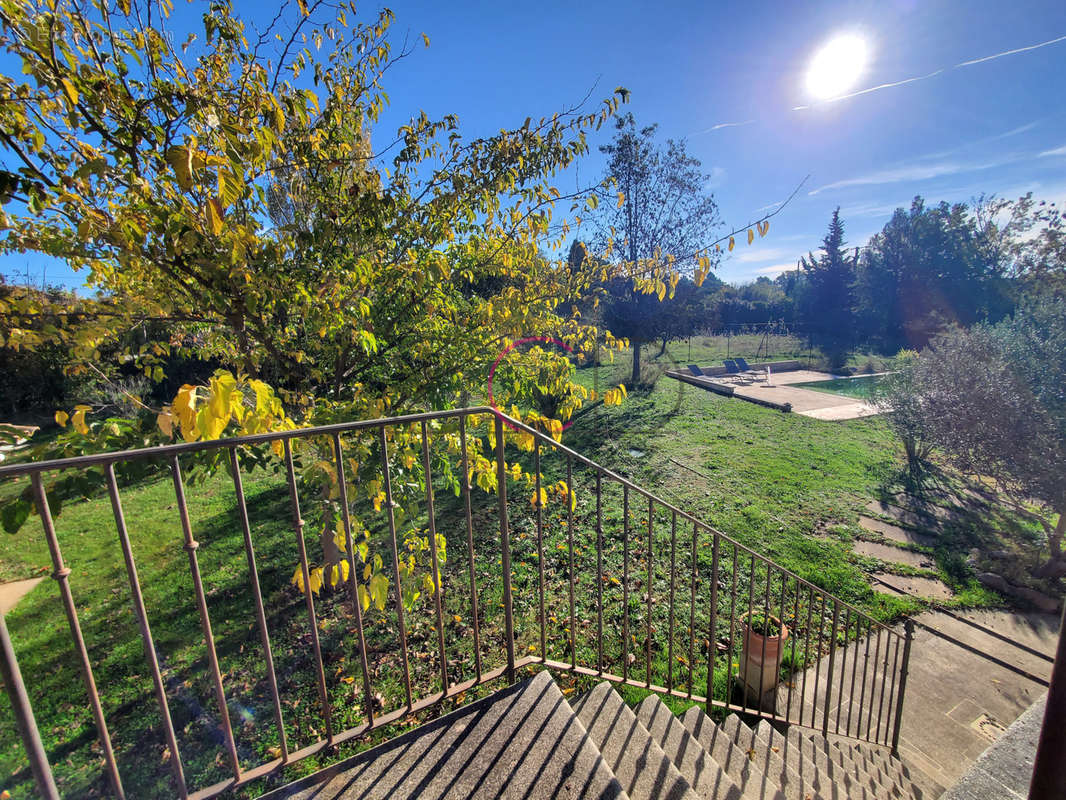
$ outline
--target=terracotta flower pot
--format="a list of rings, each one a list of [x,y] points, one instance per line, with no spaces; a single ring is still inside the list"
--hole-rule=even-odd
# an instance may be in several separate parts
[[[776,616],[768,615],[769,619],[777,623],[781,633],[775,636],[764,636],[752,630],[748,624],[746,612],[739,618],[743,633],[740,672],[741,679],[751,693],[760,698],[778,685],[781,659],[785,644],[790,634],[789,629]]]

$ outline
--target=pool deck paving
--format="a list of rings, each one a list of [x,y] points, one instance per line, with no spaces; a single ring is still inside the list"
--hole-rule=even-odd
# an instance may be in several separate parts
[[[812,390],[796,385],[842,377],[823,372],[805,369],[789,369],[771,373],[768,381],[764,375],[758,375],[754,381],[729,375],[716,375],[697,377],[676,372],[666,374],[686,382],[756,403],[778,407],[788,404],[792,413],[827,421],[836,421],[860,418],[879,413],[879,408],[869,403],[855,398],[829,392]]]

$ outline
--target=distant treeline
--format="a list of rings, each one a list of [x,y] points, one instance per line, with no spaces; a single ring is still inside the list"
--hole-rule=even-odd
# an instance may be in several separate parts
[[[1039,294],[1066,295],[1066,261],[1061,214],[1053,204],[1037,203],[1027,196],[1013,202],[982,198],[968,204],[928,206],[917,196],[909,209],[898,209],[882,230],[861,247],[848,246],[839,212],[833,214],[822,248],[776,278],[760,277],[749,284],[729,285],[711,276],[700,286],[682,278],[672,298],[659,302],[653,295],[634,304],[621,285],[608,298],[603,312],[605,325],[617,335],[649,344],[737,326],[776,323],[809,336],[831,361],[841,361],[849,351],[860,348],[890,354],[905,348],[921,349],[938,333],[955,324],[966,327],[980,321],[995,322],[1011,314],[1023,296]]]

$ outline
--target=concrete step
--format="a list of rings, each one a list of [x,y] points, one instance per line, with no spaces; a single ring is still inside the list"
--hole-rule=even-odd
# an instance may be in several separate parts
[[[542,797],[627,799],[626,793],[547,671],[464,707],[412,731],[264,796],[270,800],[351,800],[355,798],[404,797],[439,798],[517,798]]]
[[[814,731],[794,727],[789,730],[787,737],[794,741],[802,740],[809,741],[833,760],[843,764],[849,764],[887,788],[892,795],[915,800],[936,800],[943,791],[936,783],[919,771],[909,768],[882,748],[855,740],[836,739],[831,741]]]
[[[704,800],[741,800],[742,792],[740,787],[701,745],[664,703],[655,695],[649,695],[636,709],[636,716],[686,779],[696,794]]]
[[[774,782],[759,769],[746,752],[737,745],[698,707],[691,707],[682,718],[683,725],[715,762],[719,764],[741,789],[744,800],[786,800],[786,796],[779,785]]]
[[[793,741],[776,729],[766,720],[761,720],[754,729],[756,738],[762,746],[779,755],[788,767],[799,776],[800,780],[810,785],[827,800],[883,800],[901,795],[880,784],[871,776],[832,760],[812,743],[804,740]]]
[[[737,714],[732,714],[718,726],[748,757],[760,771],[781,788],[788,800],[828,800],[812,784],[802,779],[799,773],[789,767],[781,756],[766,744],[758,740],[753,730],[746,725]]]
[[[574,711],[602,755],[605,763],[614,773],[623,788],[632,800],[698,800],[689,783],[629,707],[615,691],[610,683],[605,681],[572,704]]]

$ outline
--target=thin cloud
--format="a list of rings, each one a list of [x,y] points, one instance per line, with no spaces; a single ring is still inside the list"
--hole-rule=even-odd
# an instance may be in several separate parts
[[[1054,44],[1059,42],[1066,41],[1066,34],[1050,40],[1029,46],[1013,49],[976,59],[959,63],[953,68],[959,68],[973,65],[1020,53],[1031,51]]]
[[[726,128],[746,126],[755,123],[756,119],[748,119],[750,120],[740,121],[719,123],[703,130],[698,131],[689,135],[690,136],[697,136],[702,135]]]
[[[1047,150],[1039,153],[1039,157],[1060,156],[1066,155],[1066,144],[1057,148]]]
[[[834,182],[810,191],[808,195],[816,195],[822,191],[860,186],[870,186],[929,180],[935,178],[990,169],[1017,161],[1017,156],[1005,159],[976,163],[944,162],[925,164],[914,164],[878,171],[865,175]]]
[[[786,263],[780,263],[767,266],[756,269],[753,273],[759,275],[776,276],[786,272],[795,270],[797,268],[798,258],[797,261]]]
[[[792,255],[795,250],[792,248],[765,248],[746,251],[734,256],[732,260],[739,263],[743,263],[764,262],[771,259],[777,259],[786,258]]]

